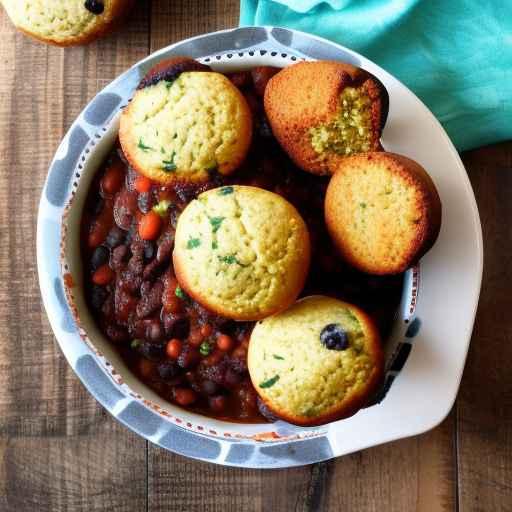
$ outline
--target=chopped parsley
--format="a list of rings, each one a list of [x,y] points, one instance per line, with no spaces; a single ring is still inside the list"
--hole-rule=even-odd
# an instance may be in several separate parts
[[[145,152],[149,151],[153,151],[153,148],[149,146],[145,145],[142,139],[143,138],[140,138],[138,144],[138,148]]]
[[[171,155],[170,159],[162,161],[163,165],[162,169],[166,172],[172,172],[176,171],[177,167],[177,166],[174,160],[176,155],[177,154],[173,151],[172,155]]]
[[[198,238],[190,238],[187,243],[187,249],[193,249],[199,247],[201,244],[201,240]]]
[[[222,196],[231,194],[234,192],[234,188],[231,186],[225,186],[227,187],[223,187],[219,190],[218,194]]]
[[[218,256],[219,261],[229,264],[229,265],[236,264],[242,267],[246,267],[250,265],[243,264],[237,259],[235,255],[229,255],[227,256]]]
[[[172,172],[176,171],[177,167],[175,163],[173,161],[169,161],[163,160],[163,164],[164,164],[162,168],[165,172]]]
[[[165,80],[165,86],[167,90],[169,90],[174,82],[174,80]]]
[[[274,359],[279,360],[284,360],[284,358],[278,355],[274,354],[273,355]]]
[[[361,202],[360,205],[360,207],[364,209],[367,206],[365,202]]]
[[[203,341],[200,346],[199,351],[202,356],[208,356],[210,353],[211,349],[210,345],[207,341]]]
[[[212,241],[212,242],[211,246],[213,250],[217,249],[218,247],[218,242],[216,241]]]
[[[267,380],[260,383],[259,386],[261,388],[268,388],[272,386],[278,381],[280,377],[279,375],[275,375],[275,376]]]
[[[220,229],[222,222],[225,218],[226,217],[211,217],[209,218],[213,233],[215,233]]]
[[[185,294],[181,288],[180,286],[177,286],[175,290],[175,295],[181,299],[186,299],[186,295]]]
[[[162,154],[165,154],[165,150],[162,146],[160,149],[160,150]]]
[[[229,264],[232,264],[237,263],[237,259],[234,255],[231,255],[227,256],[218,256],[219,261]]]
[[[163,217],[166,213],[172,203],[168,200],[163,200],[159,201],[158,205],[153,206],[152,210],[159,215]]]

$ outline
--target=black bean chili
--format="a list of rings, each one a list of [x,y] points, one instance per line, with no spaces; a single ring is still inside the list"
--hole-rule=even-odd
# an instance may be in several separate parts
[[[267,81],[274,72],[273,68],[256,68],[251,71],[227,75],[246,97],[254,116],[255,133],[252,147],[244,165],[233,175],[226,178],[212,171],[209,182],[199,186],[160,186],[139,175],[127,164],[119,145],[113,150],[91,186],[82,220],[82,250],[85,272],[86,297],[101,330],[115,345],[130,368],[150,387],[165,399],[202,414],[232,421],[257,422],[274,419],[260,403],[247,373],[247,349],[253,324],[236,322],[213,314],[187,296],[179,286],[174,274],[171,257],[177,220],[184,207],[201,192],[210,188],[235,184],[246,184],[274,191],[284,197],[297,207],[308,225],[312,243],[312,264],[303,295],[318,294],[330,295],[359,305],[375,319],[384,339],[388,334],[401,296],[402,276],[378,277],[361,274],[343,263],[332,246],[323,221],[323,202],[328,178],[308,174],[296,168],[274,139],[263,110],[262,95]]]

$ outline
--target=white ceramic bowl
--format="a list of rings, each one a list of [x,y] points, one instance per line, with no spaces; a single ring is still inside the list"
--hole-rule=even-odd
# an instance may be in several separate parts
[[[460,159],[441,127],[419,100],[399,82],[363,57],[324,40],[286,29],[255,27],[208,34],[165,48],[137,64],[99,93],[80,115],[63,140],[52,163],[41,201],[38,223],[38,267],[43,298],[56,337],[71,365],[93,395],[119,420],[149,440],[178,453],[218,463],[251,467],[282,467],[315,462],[384,442],[424,431],[438,424],[448,413],[456,395],[469,342],[480,286],[482,263],[481,230],[473,195]],[[416,159],[430,172],[439,190],[444,207],[442,232],[436,246],[422,261],[421,297],[418,301],[419,266],[406,274],[403,297],[392,334],[386,345],[388,371],[380,402],[361,411],[351,418],[315,428],[302,428],[283,423],[250,425],[215,420],[182,409],[164,401],[130,372],[116,351],[100,332],[85,304],[82,288],[82,270],[79,250],[80,218],[88,188],[95,173],[111,149],[117,135],[120,110],[130,98],[140,78],[157,62],[172,55],[186,55],[197,58],[223,72],[261,65],[286,66],[300,59],[330,58],[347,61],[363,67],[381,79],[390,94],[390,111],[383,137],[384,148]],[[418,395],[425,398],[420,405]]]

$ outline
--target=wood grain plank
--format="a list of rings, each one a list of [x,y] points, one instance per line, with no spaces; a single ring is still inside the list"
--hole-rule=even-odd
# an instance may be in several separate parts
[[[258,511],[303,510],[297,506],[307,494],[311,471],[309,467],[269,471],[237,469],[189,460],[169,453],[162,449],[149,445],[149,464],[148,468],[149,484],[149,512],[176,510],[219,512],[243,511],[247,512]]]
[[[15,31],[2,11],[0,15],[2,42],[0,49],[0,71],[3,78],[0,84],[0,190],[0,280],[0,509],[4,511],[63,510],[144,510],[146,503],[146,443],[111,419],[79,383],[55,342],[41,304],[36,274],[35,243],[37,209],[41,188],[52,156],[65,131],[102,82],[112,78],[148,52],[148,5],[140,2],[133,17],[120,32],[88,47],[61,49],[37,43]]]
[[[455,489],[456,469],[453,454],[454,420],[452,413],[439,427],[423,435],[383,445],[339,459],[335,462],[328,492],[325,498],[325,510],[361,510],[374,512],[387,511],[439,512],[455,510]]]
[[[246,471],[209,465],[184,459],[153,446],[149,445],[149,511],[171,510],[248,511],[286,510],[305,511],[330,510],[413,510],[433,512],[451,510],[455,502],[453,443],[454,420],[452,415],[439,428],[426,435],[380,447],[337,460],[302,468],[273,471]],[[152,2],[151,49],[155,50],[177,40],[236,24],[238,17],[238,1],[186,1],[166,2],[162,0]]]
[[[120,424],[114,424],[93,434],[50,437],[17,437],[4,440],[5,445],[0,447],[3,453],[0,463],[0,469],[3,491],[0,495],[0,507],[2,511],[106,511],[141,512],[146,510],[145,481],[145,451],[135,434],[128,434]]]
[[[367,450],[331,461],[306,467],[271,471],[245,470],[215,466],[182,458],[149,445],[149,511],[169,510],[203,510],[225,512],[243,510],[247,512],[282,510],[301,512],[352,510],[374,512],[399,511],[446,512],[455,510],[455,491],[456,471],[453,454],[454,418],[452,414],[438,428],[424,435]]]
[[[512,143],[509,142],[466,153],[463,158],[475,192],[482,222],[484,239],[484,277],[477,317],[458,401],[458,435],[460,507],[461,512],[475,512],[512,511],[512,380],[511,376],[512,344],[511,300],[512,278]]]
[[[150,47],[152,52],[180,40],[204,33],[220,30],[237,26],[239,17],[239,0],[153,0],[151,10],[151,30]]]

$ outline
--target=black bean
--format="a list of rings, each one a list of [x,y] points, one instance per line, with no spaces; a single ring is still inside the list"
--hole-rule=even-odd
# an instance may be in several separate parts
[[[153,259],[156,253],[156,247],[154,242],[150,240],[144,240],[144,258],[146,262],[148,262]]]
[[[165,345],[158,343],[154,343],[147,341],[143,341],[138,345],[137,350],[146,358],[153,361],[158,361],[163,359],[165,351]]]
[[[146,214],[151,210],[155,203],[153,196],[153,195],[148,192],[143,192],[145,193],[140,193],[138,197],[138,207],[141,212],[145,214]]]
[[[269,139],[273,138],[273,133],[269,123],[266,117],[267,116],[262,115],[259,119],[259,122],[257,126],[257,132],[261,137],[265,139]]]
[[[170,219],[170,223],[173,229],[176,229],[177,223],[181,212],[179,209],[175,208],[174,207],[171,211]]]
[[[138,234],[138,229],[136,220],[134,219],[127,233],[126,234],[125,242],[128,246],[129,245],[135,240]]]
[[[109,293],[105,287],[96,285],[93,285],[90,294],[90,300],[92,307],[98,310],[101,309]]]
[[[179,375],[180,369],[176,362],[172,361],[164,361],[158,365],[157,370],[160,377],[164,380],[170,380]]]
[[[219,385],[213,381],[206,379],[208,380],[203,380],[201,383],[201,391],[205,394],[209,395],[213,395],[218,392],[219,388]]]
[[[125,329],[119,326],[115,325],[108,325],[106,328],[106,334],[108,338],[112,341],[116,343],[122,343],[128,341],[129,338],[128,333]]]
[[[114,317],[114,293],[109,293],[103,302],[101,309],[102,314],[105,319],[110,320]]]
[[[260,414],[270,421],[273,422],[277,421],[279,418],[275,415],[270,410],[262,400],[258,397],[257,400],[257,404]]]
[[[180,201],[184,203],[188,203],[189,202],[196,197],[198,191],[196,185],[192,185],[178,184],[175,188],[176,193]]]
[[[211,184],[213,189],[214,188],[224,185],[224,180],[222,176],[218,171],[216,168],[208,171],[209,175],[209,184]]]
[[[109,249],[104,246],[98,246],[94,251],[91,257],[91,267],[94,272],[98,268],[108,262],[109,256]]]
[[[220,385],[225,385],[225,375],[227,367],[226,359],[224,359],[216,364],[211,366],[199,365],[198,372],[202,378],[206,380],[210,380]]]
[[[103,208],[104,204],[104,200],[101,196],[97,195],[98,196],[94,198],[94,200],[89,203],[88,209],[94,216],[98,216],[101,212]]]
[[[188,337],[190,329],[190,323],[188,317],[180,314],[165,314],[162,318],[166,334],[169,339],[174,338],[180,339],[184,339]]]
[[[201,357],[197,349],[191,347],[187,345],[185,345],[177,360],[178,364],[181,368],[188,369],[193,367],[197,365],[200,361]]]
[[[127,165],[127,169],[125,181],[126,186],[127,190],[131,192],[135,191],[134,184],[135,186],[135,182],[140,176],[129,164],[126,160],[124,153],[120,150],[121,156],[122,154],[121,159],[124,160]]]
[[[172,336],[174,338],[183,339],[189,336],[190,328],[190,323],[188,318],[179,318],[175,323],[173,327]]]
[[[247,372],[247,364],[246,360],[240,358],[234,357],[229,360],[229,365],[231,369],[235,372],[239,374],[243,374]]]
[[[106,245],[112,249],[113,249],[122,244],[125,240],[126,236],[125,231],[116,226],[114,226],[109,232],[106,239]]]

